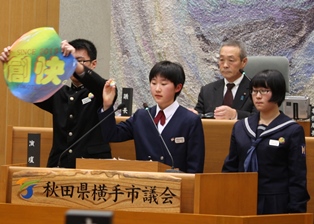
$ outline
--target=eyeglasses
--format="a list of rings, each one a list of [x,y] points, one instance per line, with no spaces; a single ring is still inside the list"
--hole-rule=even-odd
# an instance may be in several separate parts
[[[253,95],[257,95],[259,93],[262,95],[266,95],[268,93],[272,91],[267,89],[266,89],[263,89],[259,90],[251,90],[251,94]]]
[[[84,65],[86,62],[91,62],[93,60],[89,60],[77,59],[77,63],[78,62]]]

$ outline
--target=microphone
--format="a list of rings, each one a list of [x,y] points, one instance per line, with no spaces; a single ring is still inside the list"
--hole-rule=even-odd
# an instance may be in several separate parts
[[[143,103],[143,106],[144,108],[147,112],[150,118],[153,123],[154,126],[157,131],[157,132],[159,135],[159,136],[171,159],[171,169],[168,169],[164,172],[171,172],[176,173],[183,172],[179,170],[174,168],[174,160],[171,153],[164,140],[156,125],[155,124],[154,120],[149,111],[149,107],[148,107],[147,103]]]
[[[78,139],[72,144],[61,153],[58,160],[57,167],[59,168],[61,163],[61,159],[66,152],[68,151],[82,139],[95,129],[97,127],[111,115],[117,111],[126,107],[124,103],[123,103],[119,105],[115,110],[110,113],[105,117],[101,120],[89,130]]]
[[[243,69],[239,69],[239,71],[242,75],[246,76],[249,80],[251,80],[246,74],[244,70]]]

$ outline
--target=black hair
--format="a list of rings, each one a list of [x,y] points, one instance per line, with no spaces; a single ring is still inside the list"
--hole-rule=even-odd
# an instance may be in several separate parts
[[[259,87],[261,87],[266,88],[271,90],[272,94],[272,96],[269,102],[273,102],[277,103],[278,107],[280,107],[282,103],[285,99],[286,89],[286,85],[285,80],[283,76],[279,71],[275,70],[264,70],[262,71],[257,73],[252,79],[250,85],[250,91],[252,92],[253,86],[254,88]]]
[[[97,50],[95,46],[91,41],[84,39],[76,39],[69,42],[76,50],[86,50],[87,52],[87,53],[92,61],[96,59],[97,57]]]
[[[240,59],[242,60],[247,57],[247,53],[245,45],[241,41],[235,40],[227,40],[223,42],[220,48],[220,52],[222,47],[227,46],[238,47],[240,50]]]
[[[175,100],[178,95],[179,95],[183,87],[185,80],[185,73],[183,67],[178,63],[176,63],[168,61],[162,61],[157,63],[156,63],[151,70],[149,74],[149,81],[150,83],[152,79],[159,75],[162,77],[167,79],[173,83],[175,87],[179,84],[182,84],[182,87],[180,91],[175,94]]]

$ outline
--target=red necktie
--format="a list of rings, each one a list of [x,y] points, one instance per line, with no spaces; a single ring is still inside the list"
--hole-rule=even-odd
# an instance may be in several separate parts
[[[160,120],[160,124],[163,125],[165,124],[165,116],[163,111],[161,110],[160,110],[157,115],[154,119],[155,124],[157,125]]]
[[[225,86],[227,86],[227,90],[224,97],[223,101],[223,105],[226,105],[231,107],[233,102],[233,97],[231,89],[236,85],[233,83],[229,83]]]

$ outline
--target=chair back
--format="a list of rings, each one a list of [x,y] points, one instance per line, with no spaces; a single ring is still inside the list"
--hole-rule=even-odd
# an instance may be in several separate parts
[[[283,56],[248,56],[248,62],[244,69],[245,73],[246,73],[247,77],[252,78],[259,72],[268,69],[272,69],[277,70],[282,73],[286,82],[286,88],[288,93],[289,91],[289,79],[290,73],[289,66],[289,62],[287,58]]]

